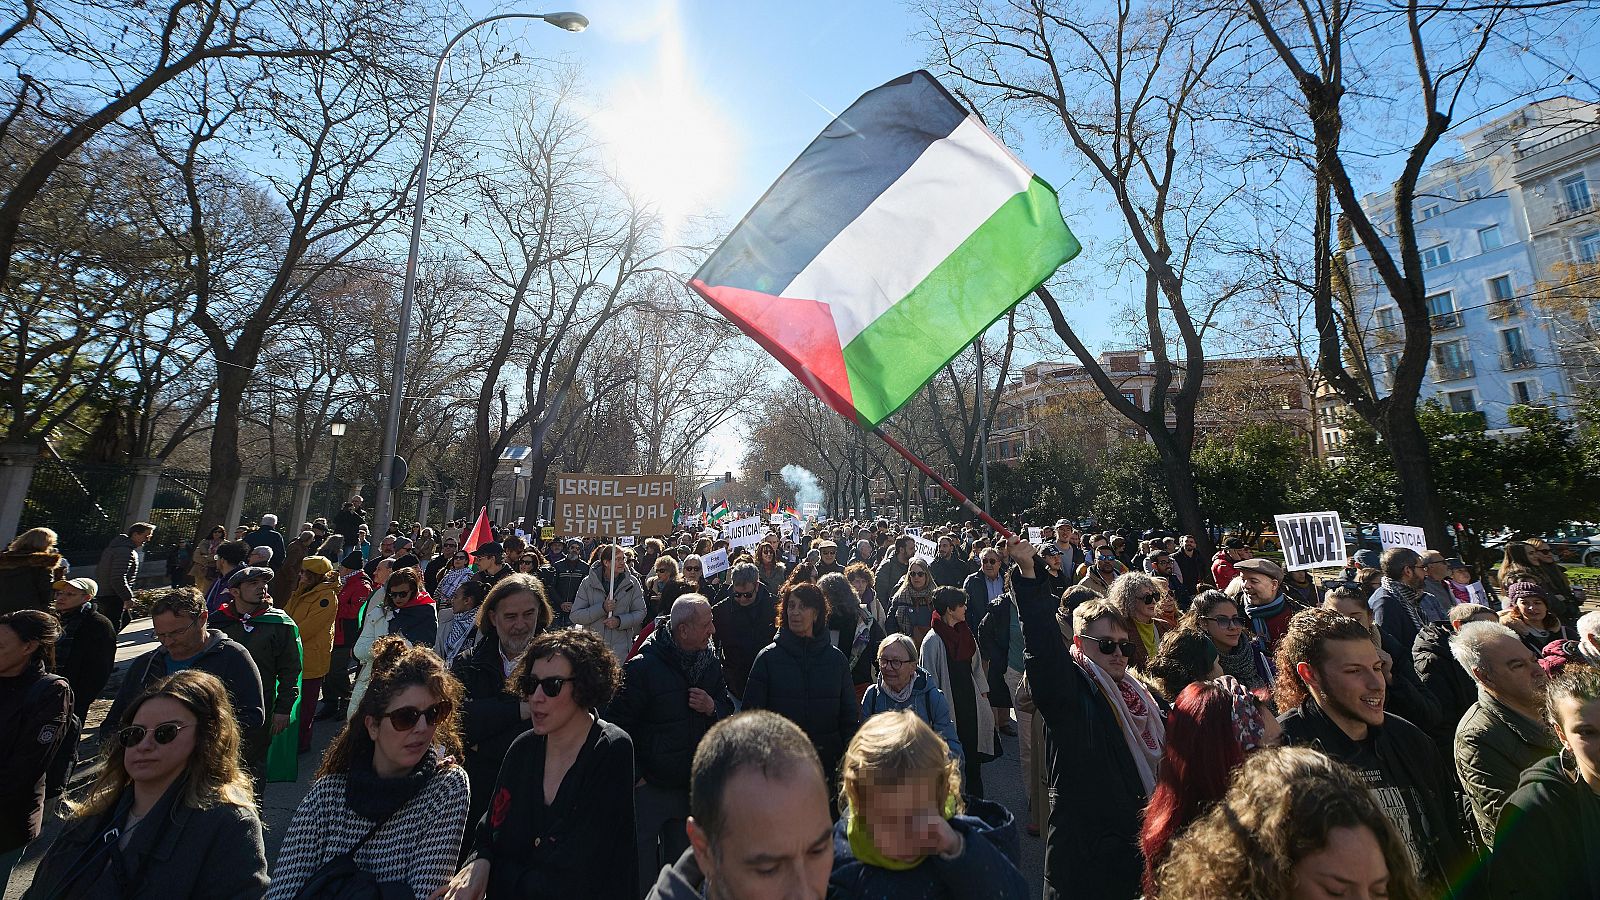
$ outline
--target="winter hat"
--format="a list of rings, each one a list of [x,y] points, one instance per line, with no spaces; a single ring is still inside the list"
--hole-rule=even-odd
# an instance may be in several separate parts
[[[1380,568],[1380,556],[1376,551],[1369,549],[1360,549],[1353,555],[1353,559],[1357,566],[1361,568],[1369,568],[1376,569]]]
[[[1506,588],[1506,596],[1508,604],[1514,604],[1520,599],[1529,597],[1542,600],[1548,606],[1551,598],[1547,590],[1537,583],[1526,581],[1514,582]]]
[[[360,550],[353,550],[341,559],[340,566],[354,571],[362,569],[364,561]]]
[[[1578,642],[1570,640],[1557,640],[1549,642],[1542,650],[1538,662],[1548,676],[1553,677],[1561,674],[1566,664],[1573,662],[1586,662],[1580,654]]]
[[[301,563],[301,568],[320,576],[325,576],[333,570],[333,563],[325,557],[313,555],[305,557]]]

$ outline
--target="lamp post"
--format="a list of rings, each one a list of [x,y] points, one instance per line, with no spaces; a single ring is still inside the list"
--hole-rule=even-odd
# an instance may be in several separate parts
[[[433,74],[424,138],[419,159],[416,192],[393,364],[389,402],[384,430],[373,510],[375,522],[388,522],[391,515],[393,461],[397,450],[406,356],[413,305],[428,173],[433,142],[440,81],[443,67],[453,47],[470,32],[487,24],[508,19],[537,19],[571,32],[583,31],[589,24],[586,16],[573,12],[557,12],[548,14],[510,13],[486,17],[468,25],[448,41],[441,52]]]
[[[338,496],[335,490],[337,466],[337,458],[340,440],[346,432],[347,424],[342,418],[336,418],[329,423],[329,433],[332,439],[332,446],[330,468],[327,484],[327,493],[329,497],[329,502],[338,503]]]

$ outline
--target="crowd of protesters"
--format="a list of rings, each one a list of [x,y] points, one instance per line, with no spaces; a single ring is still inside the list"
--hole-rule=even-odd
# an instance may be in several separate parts
[[[886,521],[798,524],[734,548],[708,527],[627,542],[504,526],[474,545],[462,523],[371,533],[356,499],[287,537],[272,515],[230,538],[220,526],[194,544],[145,608],[158,646],[125,664],[91,760],[74,758],[93,701],[109,687],[118,633],[135,613],[137,575],[154,526],[139,522],[107,547],[93,578],[71,576],[48,528],[23,533],[0,559],[0,876],[8,875],[50,814],[65,821],[36,863],[26,897],[504,898],[1025,897],[1021,842],[1043,840],[1047,898],[1600,897],[1600,619],[1540,541],[1510,541],[1494,578],[1433,550],[1358,551],[1340,571],[1290,572],[1232,536],[1207,560],[1193,536],[1086,531],[1062,518],[1030,542],[965,524],[908,528]],[[312,749],[316,720],[338,729],[269,864],[259,816],[263,785]],[[1025,807],[1012,809],[985,796],[998,779],[1017,781]],[[1020,760],[1001,769],[1002,735],[1016,735]],[[75,763],[93,777],[66,790]]]

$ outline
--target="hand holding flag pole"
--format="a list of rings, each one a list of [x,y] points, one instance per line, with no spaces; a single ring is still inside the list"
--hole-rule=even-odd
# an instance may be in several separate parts
[[[869,431],[942,487],[970,514],[1009,538],[1013,534],[882,429],[882,424],[954,357],[1081,249],[1062,219],[1058,197],[929,73],[917,70],[868,92],[834,120],[786,170],[692,277],[689,286],[768,351],[824,403]]]

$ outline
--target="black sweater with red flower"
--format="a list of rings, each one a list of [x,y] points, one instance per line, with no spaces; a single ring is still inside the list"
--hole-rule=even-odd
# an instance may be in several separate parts
[[[597,718],[580,752],[559,787],[553,804],[545,804],[543,790],[546,737],[529,731],[512,743],[501,767],[490,806],[475,830],[473,857],[491,862],[488,896],[531,898],[563,897],[590,900],[636,900],[639,896],[635,834],[633,745],[626,731]]]

